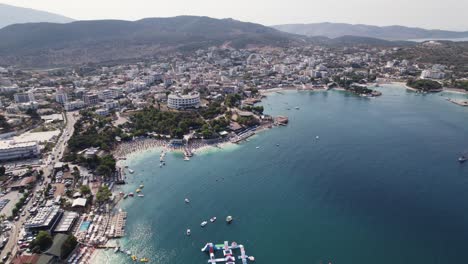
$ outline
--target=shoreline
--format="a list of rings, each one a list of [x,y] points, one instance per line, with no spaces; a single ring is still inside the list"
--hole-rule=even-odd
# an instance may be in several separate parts
[[[184,153],[185,146],[175,147],[169,145],[169,140],[146,138],[138,139],[134,141],[121,143],[116,151],[118,155],[117,162],[117,167],[123,169],[125,168],[123,163],[128,159],[133,159],[150,152],[162,150],[165,153],[171,152],[176,153]],[[224,150],[229,147],[239,145],[226,140],[213,144],[197,142],[188,146],[195,148],[189,149],[195,154],[202,154],[210,151],[211,150]],[[99,261],[101,256],[100,254],[104,254],[105,250],[98,248],[94,248],[89,258],[89,263],[95,263],[95,261]],[[271,129],[269,126],[264,125],[257,128],[253,136]],[[111,190],[115,197],[119,197],[119,193],[122,191],[122,187],[118,186]],[[116,210],[124,199],[119,199],[113,203],[113,209]],[[122,238],[114,238],[109,240],[106,244],[119,244],[118,241]],[[124,147],[127,150],[123,150]]]

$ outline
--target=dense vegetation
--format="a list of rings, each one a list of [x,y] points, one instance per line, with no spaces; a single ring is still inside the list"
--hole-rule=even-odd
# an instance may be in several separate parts
[[[110,125],[109,124],[110,120],[94,115],[91,111],[83,111],[82,116],[77,122],[74,127],[75,128],[74,133],[70,139],[68,143],[68,147],[70,152],[74,152],[82,150],[91,147],[98,147],[103,150],[110,150],[115,143],[115,136],[123,136],[121,130]]]
[[[451,85],[455,88],[464,89],[464,90],[468,91],[468,81],[454,81],[453,85]]]
[[[210,104],[205,108],[201,108],[203,109],[199,110],[201,116],[206,119],[212,119],[222,114],[226,111],[226,107],[222,106],[221,105],[219,102],[214,102]]]
[[[352,86],[347,89],[348,90],[355,93],[360,95],[363,94],[370,94],[374,91],[373,90],[366,88],[368,87],[360,86]]]
[[[422,91],[433,91],[442,89],[442,85],[438,82],[432,80],[422,79],[417,80],[411,79],[409,81],[408,79],[407,85],[412,88]]]
[[[264,107],[262,106],[244,106],[243,109],[244,110],[256,113],[257,114],[263,114],[264,110]]]
[[[107,202],[112,195],[112,193],[107,186],[101,186],[96,194],[96,202],[97,202],[101,204]]]
[[[26,191],[23,195],[15,205],[15,206],[12,210],[12,217],[14,217],[18,215],[20,209],[25,205],[27,197],[28,197],[28,193]]]
[[[46,250],[52,245],[53,241],[52,236],[46,231],[39,231],[39,232],[35,239],[31,242],[30,247],[34,253],[35,252],[38,253],[42,251],[42,252]]]
[[[241,97],[239,94],[228,94],[225,99],[225,105],[228,107],[232,107],[236,106],[240,103],[242,98]]]
[[[457,78],[468,77],[468,42],[449,42],[437,41],[441,44],[426,45],[428,44],[421,44],[413,47],[402,49],[397,52],[388,59],[397,59],[401,60],[405,59],[419,63],[453,65],[453,73]]]
[[[64,259],[71,253],[78,243],[76,239],[73,235],[70,235],[65,241],[62,246],[61,248],[61,252],[62,254],[61,259]]]
[[[159,134],[170,135],[175,138],[182,138],[184,134],[188,134],[191,129],[200,129],[205,123],[201,117],[195,112],[171,112],[165,111],[165,112],[152,108],[145,108],[144,110],[136,113],[130,117],[130,123],[126,125],[134,136],[139,136],[146,135],[146,133],[153,132]]]

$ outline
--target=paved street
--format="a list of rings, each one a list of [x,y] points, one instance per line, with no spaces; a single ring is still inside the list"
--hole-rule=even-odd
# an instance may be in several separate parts
[[[77,112],[66,112],[67,118],[66,125],[63,132],[58,140],[56,145],[51,153],[55,158],[51,163],[49,159],[44,161],[43,169],[44,173],[44,184],[41,186],[38,185],[32,190],[34,194],[38,190],[44,186],[52,180],[46,176],[51,174],[53,170],[54,163],[58,161],[63,157],[63,153],[67,143],[74,131],[74,125],[79,117]],[[16,253],[18,249],[17,245],[19,238],[20,231],[27,218],[29,217],[29,210],[31,207],[33,198],[23,207],[23,212],[27,212],[24,216],[20,216],[20,219],[17,221],[13,221],[13,224],[8,241],[1,253],[0,258],[2,258],[9,252],[11,252],[11,256],[8,261],[10,261]]]

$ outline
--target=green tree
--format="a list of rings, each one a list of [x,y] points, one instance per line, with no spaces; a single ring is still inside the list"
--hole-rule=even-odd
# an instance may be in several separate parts
[[[31,108],[27,110],[26,113],[28,115],[34,120],[40,120],[40,116],[35,109],[31,109]]]
[[[82,185],[80,188],[80,193],[84,196],[85,196],[89,194],[91,194],[91,190],[89,186],[87,185]]]
[[[96,194],[96,201],[101,204],[108,201],[112,194],[108,187],[106,186],[101,186]]]
[[[39,232],[35,240],[33,240],[30,246],[32,249],[37,248],[41,251],[45,251],[46,250],[52,245],[53,241],[52,237],[48,232],[44,231],[39,231]]]
[[[78,243],[76,239],[73,235],[70,235],[65,241],[61,249],[62,256],[60,257],[63,259],[67,258],[68,256],[74,249],[77,245]]]

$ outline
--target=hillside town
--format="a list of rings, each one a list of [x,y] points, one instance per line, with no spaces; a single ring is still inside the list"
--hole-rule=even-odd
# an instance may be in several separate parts
[[[45,70],[24,70],[13,67],[0,68],[0,169],[1,191],[0,205],[1,229],[0,233],[1,259],[2,263],[89,263],[93,251],[99,248],[116,247],[111,242],[125,235],[126,214],[114,206],[128,195],[118,192],[117,186],[125,183],[126,176],[118,161],[125,158],[133,146],[145,147],[162,146],[170,150],[181,150],[188,161],[198,147],[219,145],[226,142],[239,143],[258,131],[289,123],[287,116],[270,116],[259,103],[269,92],[281,89],[318,91],[341,90],[362,97],[374,97],[382,94],[373,87],[392,82],[400,82],[416,92],[437,92],[447,88],[462,91],[468,90],[467,72],[457,70],[456,66],[433,63],[422,63],[397,57],[402,47],[380,47],[358,46],[340,47],[309,46],[305,47],[251,49],[211,48],[197,51],[189,54],[173,53],[154,59],[137,62],[124,62]],[[419,45],[440,45],[436,42],[430,41]]]

